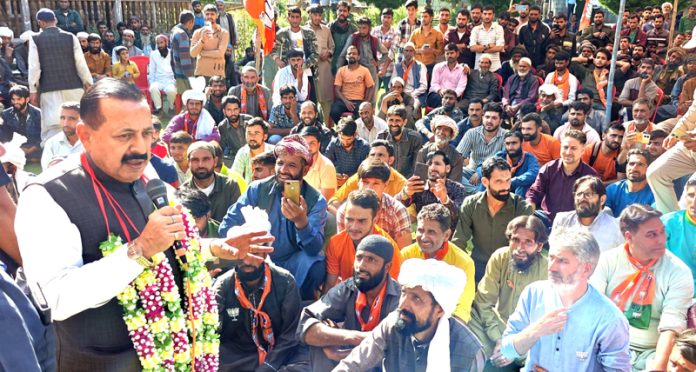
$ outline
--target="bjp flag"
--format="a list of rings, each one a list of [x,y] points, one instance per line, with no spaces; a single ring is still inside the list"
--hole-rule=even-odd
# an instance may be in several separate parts
[[[583,30],[588,27],[589,27],[592,22],[592,9],[593,9],[592,5],[593,1],[591,0],[586,0],[585,3],[582,14],[580,22],[578,26],[578,31]]]
[[[275,10],[270,0],[245,0],[245,8],[257,27],[257,31],[261,36],[262,43],[264,48],[264,52],[267,56],[271,51],[275,41]]]

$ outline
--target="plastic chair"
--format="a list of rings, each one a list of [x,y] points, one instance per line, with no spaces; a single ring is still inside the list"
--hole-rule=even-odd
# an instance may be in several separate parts
[[[664,91],[660,88],[658,87],[656,104],[655,105],[654,113],[652,118],[651,121],[654,122],[656,117],[657,111],[657,110],[661,104],[662,101],[664,96]]]
[[[136,64],[140,72],[140,76],[136,79],[134,81],[136,85],[146,97],[148,104],[152,107],[154,107],[149,91],[148,71],[149,63],[149,56],[134,56],[129,58],[132,61]]]

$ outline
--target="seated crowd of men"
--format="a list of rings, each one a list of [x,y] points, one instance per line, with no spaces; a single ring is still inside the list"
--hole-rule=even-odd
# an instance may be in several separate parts
[[[452,14],[448,7],[435,11],[408,0],[406,18],[393,25],[393,9],[383,8],[379,25],[351,13],[350,3],[339,1],[335,20],[326,24],[322,7],[309,6],[304,27],[300,7],[287,8],[289,26],[278,30],[272,52],[260,61],[246,61],[235,81],[233,51],[237,46],[234,21],[224,10],[224,1],[204,7],[196,0],[169,34],[152,35],[136,16],[117,30],[120,40],[101,22],[97,33],[86,34],[80,17],[64,0],[56,11],[42,9],[35,16],[43,32],[2,39],[0,69],[20,70],[3,91],[6,74],[0,77],[0,94],[9,107],[2,112],[0,139],[7,151],[0,159],[11,180],[7,188],[15,202],[32,176],[23,167],[33,161],[45,170],[84,150],[76,133],[83,91],[99,80],[114,78],[133,84],[145,72],[152,111],[151,167],[177,191],[180,203],[190,210],[202,237],[225,237],[231,228],[244,224],[243,208],[258,207],[268,213],[274,250],[263,263],[210,261],[220,308],[221,370],[352,371],[380,368],[391,371],[432,369],[558,371],[585,370],[666,370],[669,365],[691,371],[696,370],[696,339],[689,314],[696,278],[696,118],[696,38],[690,33],[696,24],[696,5],[690,5],[671,44],[665,7],[626,11],[619,46],[613,45],[615,28],[604,24],[604,11],[594,11],[592,25],[575,34],[565,13],[543,20],[540,7],[526,2],[496,17],[494,6],[476,4]],[[612,48],[619,48],[612,91],[607,92]],[[192,88],[191,79],[205,77],[205,92]],[[146,72],[129,58],[148,55]],[[181,99],[181,109],[165,124],[162,119]],[[615,103],[609,119],[604,115],[609,98]],[[257,328],[258,313],[268,320]]]

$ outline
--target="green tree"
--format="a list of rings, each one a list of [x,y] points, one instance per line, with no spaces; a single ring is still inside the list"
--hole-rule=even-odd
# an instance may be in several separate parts
[[[659,0],[626,0],[625,9],[632,10],[637,8],[641,8],[647,6],[659,6],[665,1]],[[599,2],[604,6],[611,11],[616,14],[619,10],[620,0],[600,0]],[[680,1],[679,7],[679,11],[683,11],[687,7],[690,2],[688,1]]]

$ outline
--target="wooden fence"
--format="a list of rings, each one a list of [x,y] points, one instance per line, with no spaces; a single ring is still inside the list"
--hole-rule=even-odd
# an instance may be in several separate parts
[[[97,23],[103,20],[107,22],[112,30],[115,26],[120,16],[125,23],[132,16],[137,16],[155,32],[168,32],[178,21],[178,14],[183,10],[191,9],[189,0],[122,0],[118,1],[110,0],[70,0],[71,9],[76,10],[81,16],[87,32],[95,32]],[[54,0],[0,0],[0,25],[5,25],[14,30],[16,37],[26,29],[24,23],[25,17],[23,9],[28,9],[28,18],[31,23],[31,30],[38,31],[38,27],[35,20],[35,13],[42,8],[58,9],[58,3]],[[227,8],[236,8],[241,6],[242,0],[227,1]],[[119,5],[120,9],[114,7]]]

